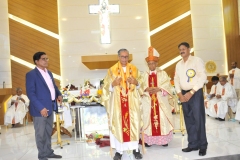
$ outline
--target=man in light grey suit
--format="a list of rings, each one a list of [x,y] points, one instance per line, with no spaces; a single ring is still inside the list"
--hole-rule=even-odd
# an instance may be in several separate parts
[[[62,156],[54,154],[54,150],[51,147],[51,138],[53,122],[53,111],[57,111],[57,101],[62,104],[62,96],[55,83],[52,73],[46,69],[48,66],[48,58],[45,52],[38,52],[33,55],[33,60],[37,67],[26,74],[26,87],[27,95],[30,100],[30,108],[29,106],[30,113],[33,117],[33,121],[34,125],[35,133],[36,144],[38,149],[38,160],[48,160],[48,158],[62,158]]]

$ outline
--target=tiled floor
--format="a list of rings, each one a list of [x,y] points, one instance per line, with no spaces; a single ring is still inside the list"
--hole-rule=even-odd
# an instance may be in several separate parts
[[[157,146],[153,146],[149,148],[146,148],[146,152],[143,156],[143,160],[187,160],[198,159],[221,156],[225,155],[240,154],[240,124],[237,122],[229,122],[231,121],[221,122],[216,120],[209,117],[207,117],[206,127],[207,131],[208,145],[207,155],[203,157],[198,156],[198,151],[194,151],[189,153],[184,153],[180,150],[187,146],[187,135],[183,136],[179,133],[175,133],[173,140],[170,142],[168,147]],[[0,138],[0,160],[37,160],[37,149],[35,143],[34,131],[32,123],[31,123],[26,126],[22,126],[14,128],[7,128],[4,126],[2,126]],[[62,160],[109,160],[113,159],[109,155],[109,147],[105,147],[101,148],[93,144],[89,145],[85,143],[75,143],[74,138],[70,138],[65,135],[61,138],[70,140],[71,145],[64,145],[62,150],[59,146],[53,145],[53,150],[54,148],[56,154],[59,154],[63,156]],[[123,156],[122,160],[127,160],[134,159],[131,152],[125,152]],[[180,127],[179,126],[179,115],[174,115],[176,128]],[[56,142],[56,135],[54,135],[51,141]]]

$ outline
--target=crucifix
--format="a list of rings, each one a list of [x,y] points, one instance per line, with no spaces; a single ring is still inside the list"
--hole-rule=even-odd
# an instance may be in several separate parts
[[[89,5],[89,13],[92,14],[99,14],[99,22],[100,26],[101,42],[103,44],[109,44],[111,43],[110,32],[110,22],[109,13],[119,13],[119,5],[109,5],[108,0],[99,0],[99,5]]]

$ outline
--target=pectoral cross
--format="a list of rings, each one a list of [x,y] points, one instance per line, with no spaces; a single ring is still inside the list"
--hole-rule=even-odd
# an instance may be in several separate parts
[[[110,22],[109,13],[119,13],[119,5],[109,5],[109,4],[108,0],[99,0],[99,5],[89,5],[89,13],[92,14],[99,14],[100,31],[101,35],[101,43],[104,44],[109,44],[111,43],[110,34]]]

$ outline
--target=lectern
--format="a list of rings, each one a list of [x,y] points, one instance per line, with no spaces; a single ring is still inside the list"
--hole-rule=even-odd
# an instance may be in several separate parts
[[[4,125],[4,116],[7,110],[7,102],[11,96],[12,94],[12,88],[4,88],[0,89],[0,125]]]

